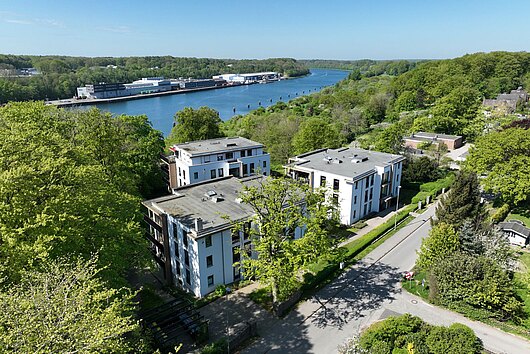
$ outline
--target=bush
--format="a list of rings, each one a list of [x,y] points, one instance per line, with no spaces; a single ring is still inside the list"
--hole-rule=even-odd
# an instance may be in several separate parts
[[[498,223],[504,220],[508,215],[510,211],[510,207],[508,204],[504,204],[499,208],[498,208],[496,212],[493,214],[491,218],[493,223],[497,224]]]
[[[206,346],[202,349],[201,354],[223,354],[228,353],[228,345],[227,340],[223,338]]]

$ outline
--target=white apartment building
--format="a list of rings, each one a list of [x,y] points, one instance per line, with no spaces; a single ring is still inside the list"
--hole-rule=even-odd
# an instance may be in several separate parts
[[[241,260],[240,251],[252,252],[250,236],[250,223],[246,222],[253,214],[253,209],[239,200],[239,193],[243,186],[256,185],[266,177],[254,176],[240,179],[230,176],[186,186],[176,189],[175,194],[145,201],[141,204],[147,208],[144,218],[148,225],[147,237],[151,242],[151,248],[157,262],[163,270],[167,282],[180,287],[199,297],[205,296],[221,284],[230,284],[243,278],[240,269],[233,265]],[[243,230],[234,233],[231,221],[244,223]],[[295,238],[302,237],[302,230],[296,229]]]
[[[338,204],[340,212],[340,220],[342,224],[350,225],[374,212],[378,212],[387,208],[395,202],[399,191],[402,173],[403,156],[352,148],[341,148],[339,149],[322,149],[306,153],[289,159],[289,163],[284,167],[287,174],[293,178],[306,180],[313,189],[321,187],[329,189],[329,197],[334,199]]]
[[[241,137],[229,137],[189,142],[175,145],[170,148],[172,154],[163,159],[166,164],[167,181],[171,190],[180,187],[226,176],[245,177],[257,174],[270,175],[270,155],[264,151],[264,145]]]

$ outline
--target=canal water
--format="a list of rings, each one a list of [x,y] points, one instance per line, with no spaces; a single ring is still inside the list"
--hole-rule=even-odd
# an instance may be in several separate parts
[[[348,75],[347,71],[338,70],[312,69],[310,74],[304,77],[265,84],[257,84],[179,94],[162,96],[114,103],[96,104],[98,108],[115,114],[138,115],[147,115],[154,128],[161,131],[167,136],[173,125],[173,118],[176,112],[186,107],[198,108],[202,106],[207,106],[218,111],[222,120],[229,120],[233,115],[244,114],[261,106],[267,107],[281,101],[286,102],[294,98],[317,92],[327,86],[331,86],[343,79]]]

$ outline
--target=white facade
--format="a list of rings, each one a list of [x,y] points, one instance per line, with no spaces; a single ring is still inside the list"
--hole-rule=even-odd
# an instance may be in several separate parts
[[[341,224],[350,225],[366,217],[370,214],[386,209],[396,199],[401,180],[403,157],[399,155],[395,155],[357,149],[342,148],[344,149],[322,149],[292,158],[286,167],[286,172],[293,178],[306,180],[314,188],[327,188],[329,197],[334,199],[338,203]]]
[[[253,208],[239,201],[239,192],[243,185],[257,185],[265,177],[255,176],[241,180],[231,177],[222,178],[179,188],[176,194],[142,202],[148,211],[146,215],[153,252],[155,259],[164,271],[166,281],[200,297],[207,295],[220,285],[227,285],[242,279],[243,275],[236,264],[242,259],[242,252],[255,256],[252,250],[249,230],[252,226],[248,221],[253,215]],[[228,219],[243,223],[243,229],[236,232],[232,231],[233,225]],[[295,229],[294,239],[302,237],[304,232],[300,229]],[[212,192],[216,192],[215,197],[205,197]]]
[[[256,174],[270,175],[270,155],[264,151],[263,145],[241,137],[235,138],[221,138],[175,145],[169,149],[174,152],[170,160],[175,163],[172,179],[171,188],[175,188],[208,180],[227,176],[244,177],[250,176]]]

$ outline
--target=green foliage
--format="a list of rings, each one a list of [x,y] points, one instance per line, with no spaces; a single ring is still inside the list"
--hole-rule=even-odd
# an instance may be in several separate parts
[[[352,353],[364,353],[363,350],[370,353],[380,353],[384,354],[401,353],[427,353],[468,354],[481,353],[483,347],[481,342],[470,328],[457,322],[449,327],[437,326],[432,326],[426,323],[419,318],[408,314],[397,317],[390,317],[369,327],[361,336],[357,342],[352,342],[358,350]]]
[[[295,154],[300,154],[321,148],[338,148],[341,144],[341,137],[336,127],[320,118],[310,118],[302,123],[299,130],[293,138],[293,145]]]
[[[308,186],[288,179],[269,179],[256,186],[246,187],[241,195],[242,202],[251,206],[255,212],[255,217],[251,220],[255,226],[251,228],[251,235],[253,242],[253,249],[257,254],[257,258],[252,258],[243,252],[244,259],[242,264],[246,277],[253,276],[265,285],[270,286],[274,304],[288,297],[299,284],[296,275],[301,268],[329,256],[334,241],[328,235],[328,230],[337,224],[337,217],[328,218],[330,214],[335,215],[334,207],[326,201],[324,191],[311,192]],[[304,230],[304,236],[298,239],[294,238],[296,231]]]
[[[511,128],[498,132],[493,132],[477,140],[475,146],[470,152],[466,165],[478,174],[486,176],[481,181],[485,189],[494,193],[499,193],[504,201],[512,206],[530,199],[530,174],[528,174],[528,168],[530,161],[530,131],[525,129],[517,128]]]
[[[451,225],[441,222],[432,228],[428,237],[423,239],[418,255],[417,266],[423,269],[430,270],[441,260],[457,251],[460,245],[457,233]]]
[[[0,348],[7,352],[42,353],[76,352],[91,353],[118,353],[141,352],[146,346],[138,337],[139,323],[130,316],[134,294],[125,289],[116,290],[107,288],[97,275],[98,271],[94,260],[87,261],[82,259],[74,263],[61,261],[46,263],[41,270],[24,272],[20,284],[10,286],[5,292],[0,292]]]
[[[228,353],[228,344],[227,340],[223,338],[223,339],[218,340],[206,346],[201,350],[201,354],[223,354]]]
[[[201,107],[196,110],[190,107],[187,107],[175,114],[175,124],[166,140],[166,145],[169,146],[180,143],[217,138],[222,137],[223,135],[220,130],[219,126],[221,122],[218,112],[208,107]]]
[[[403,173],[402,177],[404,183],[417,182],[428,182],[433,181],[439,178],[441,173],[438,169],[438,166],[434,160],[426,156],[422,156],[418,158],[408,158],[405,162],[403,168]]]
[[[403,140],[404,130],[400,123],[396,123],[385,129],[381,133],[375,143],[375,150],[388,153],[401,153],[403,149]]]
[[[478,180],[475,173],[463,171],[459,171],[456,176],[454,183],[452,184],[451,189],[441,200],[435,211],[437,222],[442,222],[458,228],[466,218],[481,218],[483,214],[483,208],[480,202],[480,193]]]
[[[440,302],[450,308],[463,305],[473,308],[481,309],[487,312],[488,316],[504,320],[509,319],[517,321],[523,316],[521,302],[515,298],[512,284],[507,272],[491,259],[483,256],[476,257],[463,253],[457,252],[440,259],[431,269],[438,290],[437,297]]]
[[[83,112],[66,111],[47,106],[41,103],[16,103],[0,108],[0,222],[0,279],[5,277],[7,282],[17,282],[23,270],[37,267],[41,262],[63,256],[72,257],[82,256],[88,259],[94,252],[99,254],[99,264],[106,267],[101,274],[115,283],[123,282],[124,271],[134,265],[145,261],[148,257],[139,220],[139,188],[150,183],[149,178],[159,159],[160,135],[152,132],[144,117],[122,117],[116,120],[109,114],[94,110]]]
[[[500,208],[499,207],[491,217],[492,221],[492,222],[496,224],[504,220],[508,215],[511,209],[509,204],[503,204]]]

